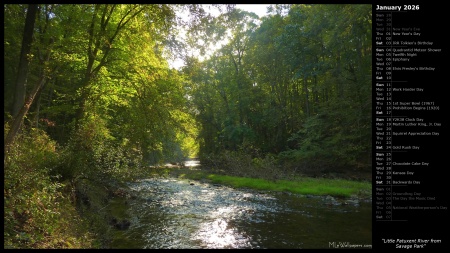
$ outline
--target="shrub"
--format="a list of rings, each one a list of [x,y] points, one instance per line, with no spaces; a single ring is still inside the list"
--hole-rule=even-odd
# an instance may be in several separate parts
[[[8,153],[5,157],[4,166],[4,248],[59,248],[92,247],[92,240],[89,234],[80,225],[82,223],[68,197],[63,191],[65,185],[55,180],[58,176],[51,177],[49,172],[54,170],[59,162],[56,143],[47,136],[43,131],[36,129],[24,129],[22,134],[17,135],[15,142],[11,146]],[[9,128],[6,124],[5,134]]]
[[[79,178],[97,180],[107,184],[111,180],[119,180],[132,178],[139,171],[142,158],[142,153],[138,150],[121,143],[112,136],[110,134],[105,121],[99,118],[93,118],[84,120],[70,140],[68,144],[61,153],[61,162],[56,172],[62,176],[62,178],[76,182]]]
[[[221,172],[228,175],[243,177],[261,178],[269,180],[288,179],[293,175],[288,170],[278,164],[278,162],[275,156],[271,154],[267,154],[263,157],[258,156],[254,157],[243,149],[238,151],[224,151],[219,154],[211,154],[203,157],[202,163],[211,168],[216,172]]]

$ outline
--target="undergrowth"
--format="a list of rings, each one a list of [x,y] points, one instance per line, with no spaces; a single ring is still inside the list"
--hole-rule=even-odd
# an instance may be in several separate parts
[[[4,160],[4,248],[91,248],[96,247],[94,238],[83,219],[79,216],[72,202],[72,189],[70,184],[61,182],[58,177],[50,172],[58,166],[60,160],[56,143],[49,138],[44,131],[33,129],[24,130],[16,138]],[[8,129],[7,124],[5,128],[5,135]]]

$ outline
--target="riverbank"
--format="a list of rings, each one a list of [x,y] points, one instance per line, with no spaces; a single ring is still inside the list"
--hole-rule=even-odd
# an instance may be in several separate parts
[[[196,180],[209,183],[226,185],[235,188],[248,188],[260,190],[285,192],[289,192],[298,194],[323,196],[330,195],[330,196],[347,198],[352,197],[356,197],[364,199],[371,199],[372,191],[372,186],[370,182],[360,181],[356,181],[341,179],[318,178],[304,177],[299,176],[289,180],[270,180],[258,178],[242,177],[221,174],[198,168],[180,167],[162,167],[160,168],[152,168],[150,174],[153,176],[171,177],[188,180]]]

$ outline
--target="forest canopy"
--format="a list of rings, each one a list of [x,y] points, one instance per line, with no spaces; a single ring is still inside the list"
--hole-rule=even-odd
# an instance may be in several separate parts
[[[220,13],[213,16],[202,4],[4,4],[4,189],[5,247],[91,247],[88,237],[78,236],[77,215],[70,203],[83,200],[80,190],[87,180],[98,187],[112,181],[121,182],[137,177],[150,166],[183,162],[186,158],[199,157],[202,165],[241,176],[274,177],[281,173],[285,175],[329,176],[333,174],[346,178],[371,180],[371,120],[372,18],[371,5],[348,5],[274,4],[269,6],[267,15],[260,17],[254,13],[241,10],[238,5],[210,5]],[[185,65],[177,70],[168,64],[176,58],[182,59]],[[187,19],[180,13],[188,13]]]
[[[206,40],[211,40],[217,44],[225,35],[229,42],[214,53],[210,59],[201,62],[190,58],[182,73],[189,76],[191,102],[196,110],[195,118],[200,125],[199,139],[201,156],[239,150],[259,156],[269,154],[277,154],[280,161],[286,161],[285,165],[315,170],[332,169],[371,169],[371,7],[367,5],[290,5],[273,7],[271,15],[259,18],[253,14],[237,9],[219,16],[196,36]],[[286,15],[281,14],[285,8],[289,9]]]
[[[320,166],[370,167],[371,128],[371,5],[273,5],[264,17],[229,6],[222,6],[220,15],[212,16],[196,5],[138,5],[134,4],[76,5],[47,4],[43,5],[5,5],[4,78],[4,119],[14,128],[13,119],[23,118],[25,127],[41,129],[60,145],[83,145],[90,150],[106,143],[130,153],[140,154],[148,164],[197,155],[206,156],[226,151],[245,150],[256,155],[275,154],[286,160]],[[203,62],[188,52],[194,48],[205,51],[208,44],[224,43]],[[170,68],[166,57],[175,55],[185,59],[185,66],[179,70]],[[183,23],[177,15],[183,9],[191,13],[191,19]],[[187,34],[186,41],[177,41],[179,30],[184,29]],[[24,116],[19,113],[24,105],[30,106]]]
[[[193,156],[206,157],[226,151],[244,151],[261,157],[269,154],[278,155],[281,160],[312,167],[328,167],[369,168],[371,159],[371,5],[271,5],[267,16],[261,17],[230,5],[215,5],[221,12],[215,17],[204,10],[202,5],[127,4],[69,5],[55,4],[37,5],[4,5],[5,20],[4,61],[4,114],[5,124],[9,127],[24,105],[29,106],[23,122],[25,128],[41,129],[62,147],[71,145],[76,150],[83,146],[91,151],[99,146],[110,145],[128,154],[139,155],[148,163],[156,163]],[[195,49],[204,52],[209,44],[224,44],[203,61],[190,52]],[[170,57],[184,58],[185,64],[182,69],[169,68]],[[189,21],[177,16],[183,10],[191,14]],[[177,39],[181,29],[187,34],[184,41]],[[33,21],[28,18],[33,6],[35,10]]]

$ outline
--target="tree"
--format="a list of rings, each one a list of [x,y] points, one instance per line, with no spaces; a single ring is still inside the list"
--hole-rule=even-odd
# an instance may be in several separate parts
[[[346,167],[370,167],[369,159],[362,162],[362,158],[370,155],[370,75],[371,68],[370,35],[370,5],[290,5],[277,7],[272,14],[257,21],[251,14],[235,11],[220,15],[215,22],[209,21],[209,26],[198,36],[204,42],[228,40],[212,57],[202,62],[196,62],[187,69],[191,75],[193,90],[193,101],[198,111],[196,116],[201,125],[201,153],[205,154],[238,149],[259,149],[266,153],[288,152],[293,160],[301,160],[317,168],[327,165],[331,168]],[[290,11],[285,16],[285,7]]]
[[[16,89],[12,114],[14,118],[6,137],[4,146],[5,148],[4,158],[6,159],[6,157],[8,150],[20,128],[23,120],[33,102],[36,95],[45,83],[46,77],[43,74],[26,101],[25,102],[26,83],[30,54],[36,15],[38,11],[38,5],[30,4],[28,7],[23,35],[22,46],[16,84]]]
[[[36,14],[38,11],[38,4],[29,4],[28,6],[23,35],[21,51],[19,64],[17,76],[16,85],[14,96],[14,102],[12,114],[13,117],[16,117],[23,105],[25,100],[26,86],[26,81],[28,70],[28,68],[31,56],[30,54],[31,50],[34,28],[36,18]]]
[[[106,151],[102,144],[123,148],[131,148],[135,154],[143,152],[147,154],[155,152],[162,155],[158,160],[171,154],[171,149],[178,150],[184,141],[184,137],[189,138],[196,130],[185,130],[192,125],[192,117],[187,113],[184,80],[176,70],[170,70],[163,55],[168,45],[167,36],[172,30],[175,18],[174,9],[178,6],[157,4],[147,5],[68,5],[50,4],[40,5],[33,31],[35,40],[30,50],[28,82],[38,82],[34,90],[29,90],[29,95],[21,115],[29,114],[28,119],[33,119],[32,127],[43,128],[60,144],[71,148],[74,154],[84,147],[89,147],[92,154]],[[12,44],[19,39],[14,29],[24,23],[26,11],[22,17],[16,14],[22,11],[21,6],[8,6],[4,7],[7,15],[5,25],[5,45],[13,49]],[[8,80],[5,90],[11,94],[11,80],[15,75],[7,63],[19,60],[19,52],[8,50],[5,54],[5,81]],[[11,125],[15,129],[20,120]],[[10,143],[11,135],[7,139],[6,143]]]

